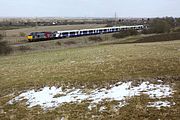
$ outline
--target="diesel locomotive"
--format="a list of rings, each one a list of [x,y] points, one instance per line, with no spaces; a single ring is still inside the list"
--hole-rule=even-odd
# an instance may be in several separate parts
[[[33,33],[29,33],[31,34],[27,36],[29,42],[37,41],[40,40],[38,41],[43,40],[50,40],[54,38],[54,33],[52,32],[31,32]]]

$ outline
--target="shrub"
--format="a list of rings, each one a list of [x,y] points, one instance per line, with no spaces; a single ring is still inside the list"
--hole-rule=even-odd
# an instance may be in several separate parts
[[[174,32],[180,32],[180,28],[176,28],[176,29],[171,30]]]
[[[61,42],[59,41],[57,41],[56,44],[60,46],[61,46]]]
[[[170,18],[157,18],[153,19],[152,21],[150,21],[149,25],[149,29],[145,29],[141,32],[144,34],[160,33],[169,33],[172,27],[174,27],[173,22]]]
[[[144,34],[149,34],[154,33],[150,30],[152,29],[143,29],[141,33]]]
[[[155,20],[152,25],[152,29],[151,27],[153,33],[163,33],[170,32],[171,27],[170,26],[166,21],[160,20]]]
[[[76,44],[76,42],[74,41],[67,41],[63,43],[67,45]]]
[[[3,37],[0,33],[0,55],[6,55],[11,53],[12,52],[12,48],[7,44],[7,42],[2,40]]]
[[[92,36],[88,38],[90,42],[91,41],[100,42],[104,40],[99,36]]]
[[[179,40],[180,38],[180,33],[165,33],[167,34],[162,34],[151,36],[145,37],[140,39],[134,42],[136,42],[136,43],[151,42],[167,41],[175,40]]]
[[[12,48],[8,45],[6,41],[1,41],[0,39],[0,55],[6,55],[11,53],[12,52]]]
[[[11,53],[12,52],[12,48],[6,44],[8,43],[4,41],[1,41],[0,44],[0,55],[6,55]]]
[[[0,40],[4,37],[2,36],[4,35],[0,34]]]
[[[29,50],[31,50],[31,48],[27,46],[19,46],[19,48],[18,48],[20,51],[25,52]]]
[[[19,35],[21,37],[25,37],[26,35],[26,33],[22,32],[20,32]]]
[[[130,35],[137,35],[138,33],[138,31],[137,30],[129,29],[128,31]]]
[[[113,27],[114,26],[113,23],[109,23],[104,27]]]
[[[131,29],[127,30],[124,30],[117,33],[114,33],[112,36],[112,37],[117,38],[122,38],[133,35],[137,35],[139,33],[135,30]]]

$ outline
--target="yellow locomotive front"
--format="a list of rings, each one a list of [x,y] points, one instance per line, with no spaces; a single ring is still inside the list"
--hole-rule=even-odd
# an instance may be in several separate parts
[[[32,35],[28,35],[27,37],[28,41],[31,41],[29,42],[33,41],[33,36]]]

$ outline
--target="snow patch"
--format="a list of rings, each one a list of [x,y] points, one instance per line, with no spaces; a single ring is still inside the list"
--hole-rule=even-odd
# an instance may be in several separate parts
[[[164,81],[160,80],[158,80],[156,81],[162,83]]]
[[[154,102],[149,102],[149,106],[148,104],[147,107],[155,107],[159,109],[162,107],[172,107],[170,106],[175,105],[175,103],[171,103],[167,101],[158,101]]]
[[[87,93],[82,89],[74,89],[76,88],[69,89],[65,89],[65,90],[60,87],[58,88],[54,86],[52,87],[46,87],[42,88],[38,91],[32,90],[28,90],[28,91],[21,94],[8,102],[9,104],[13,104],[13,103],[22,101],[23,100],[27,100],[26,103],[29,108],[36,106],[40,106],[44,109],[56,108],[57,107],[65,103],[79,103],[85,100],[91,101],[89,106],[89,110],[93,110],[92,109],[95,105],[96,104],[104,101],[110,101],[114,100],[119,101],[119,107],[121,107],[127,104],[128,103],[124,102],[127,98],[128,99],[133,96],[141,95],[142,93],[148,95],[152,98],[162,98],[169,97],[173,94],[173,90],[172,89],[169,85],[157,84],[152,84],[148,82],[144,82],[137,86],[132,86],[132,82],[128,82],[119,82],[113,85],[110,85],[110,89],[103,88],[101,89],[96,89],[91,91]]]
[[[103,112],[107,109],[106,108],[105,106],[101,106],[99,110],[99,112]]]
[[[96,104],[90,104],[88,107],[88,108],[91,112],[92,109],[96,107]]]

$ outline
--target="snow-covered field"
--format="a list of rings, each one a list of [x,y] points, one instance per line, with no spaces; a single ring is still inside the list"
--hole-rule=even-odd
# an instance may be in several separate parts
[[[121,107],[127,104],[129,104],[125,102],[126,99],[130,99],[131,97],[136,96],[143,94],[146,94],[150,96],[148,97],[155,98],[163,98],[170,97],[173,93],[173,89],[168,85],[164,85],[161,80],[158,80],[159,84],[153,84],[147,81],[135,86],[132,86],[132,81],[128,82],[119,82],[115,84],[109,86],[109,89],[103,88],[95,89],[87,93],[82,89],[78,89],[74,88],[70,89],[62,89],[62,87],[56,88],[58,87],[52,86],[54,87],[45,87],[38,90],[28,90],[25,92],[14,98],[7,103],[12,104],[16,102],[20,102],[23,100],[27,100],[26,105],[30,108],[38,105],[45,110],[52,109],[64,104],[65,103],[79,103],[85,100],[91,101],[89,107],[87,107],[91,110],[94,107],[99,103],[104,101],[110,101],[115,100],[119,102],[119,107]],[[160,102],[149,103],[152,104],[147,107],[158,107],[158,108],[162,106],[167,107],[176,103],[171,103],[167,101],[163,102],[164,101],[158,101]],[[102,110],[104,109],[103,107]]]

